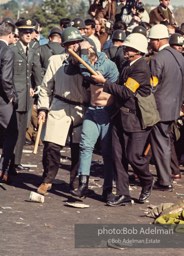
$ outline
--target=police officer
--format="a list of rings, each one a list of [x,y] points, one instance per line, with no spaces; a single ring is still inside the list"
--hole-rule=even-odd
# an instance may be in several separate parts
[[[173,190],[171,174],[171,149],[170,134],[172,123],[179,118],[180,111],[183,101],[184,79],[183,81],[184,67],[184,59],[182,55],[177,51],[169,46],[169,34],[166,25],[158,24],[153,26],[150,30],[149,39],[150,37],[150,45],[153,50],[157,52],[151,59],[150,62],[151,71],[153,79],[153,85],[155,89],[155,96],[158,109],[160,116],[160,122],[153,127],[151,134],[151,142],[152,152],[154,156],[156,169],[157,173],[158,179],[154,186],[155,189],[169,191]]]
[[[175,33],[171,35],[169,39],[169,43],[171,47],[178,51],[182,53],[183,51],[184,39],[182,35],[178,33]]]
[[[27,127],[28,117],[28,112],[31,106],[31,99],[34,95],[34,88],[32,88],[31,80],[31,76],[34,76],[35,85],[38,86],[41,84],[41,68],[39,60],[39,56],[35,52],[30,46],[31,38],[31,34],[34,28],[32,20],[28,19],[21,19],[16,22],[16,25],[19,31],[19,41],[15,44],[11,48],[15,55],[14,60],[14,66],[13,70],[14,74],[13,80],[14,78],[15,87],[18,97],[19,104],[16,113],[17,117],[18,133],[18,138],[16,143],[15,152],[15,158],[11,165],[15,165],[18,170],[26,169],[21,165],[21,159],[22,155],[23,147],[25,143],[25,136]]]
[[[62,41],[61,37],[62,31],[57,27],[53,27],[50,31],[48,36],[49,42],[46,44],[41,46],[40,49],[40,60],[42,68],[42,75],[44,76],[45,73],[48,66],[49,60],[49,58],[53,55],[60,54],[64,52],[64,48],[61,45]]]
[[[72,163],[71,168],[71,176],[70,185],[73,186],[73,180],[77,174],[77,170],[79,157],[79,146],[80,136],[84,112],[86,108],[85,106],[89,100],[88,94],[83,84],[83,78],[79,71],[79,68],[75,59],[67,54],[67,49],[70,48],[76,52],[79,48],[79,43],[84,40],[77,28],[69,27],[62,32],[62,39],[63,45],[66,49],[64,54],[51,56],[47,71],[44,77],[39,95],[38,107],[39,111],[38,120],[46,121],[45,130],[43,140],[44,142],[43,159],[42,158],[44,170],[43,175],[43,183],[39,186],[37,191],[42,194],[46,194],[49,189],[51,189],[53,181],[57,174],[60,163],[60,151],[65,144],[69,133],[71,146],[71,159]]]
[[[128,163],[130,163],[140,180],[142,188],[139,198],[139,202],[143,203],[148,199],[151,194],[151,190],[153,182],[152,174],[149,171],[149,160],[144,154],[150,130],[149,128],[143,129],[141,125],[141,120],[140,113],[135,95],[138,93],[145,97],[149,95],[151,91],[150,80],[151,75],[149,67],[143,57],[147,50],[148,43],[146,37],[138,33],[132,33],[124,40],[125,51],[125,55],[129,61],[130,65],[123,74],[121,86],[115,83],[111,83],[102,76],[101,74],[92,76],[96,82],[104,84],[104,91],[116,96],[116,99],[119,104],[119,110],[112,123],[112,135],[113,157],[115,168],[117,195],[114,199],[107,202],[107,205],[112,206],[118,206],[130,204],[131,200],[129,192],[129,186]]]
[[[109,59],[116,63],[117,66],[119,71],[121,71],[124,63],[125,63],[124,53],[123,48],[123,43],[126,37],[125,31],[118,29],[114,31],[112,35],[112,46],[105,50],[104,51]]]

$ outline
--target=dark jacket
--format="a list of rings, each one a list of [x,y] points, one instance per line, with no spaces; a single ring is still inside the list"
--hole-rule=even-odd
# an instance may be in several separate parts
[[[50,40],[47,44],[40,46],[40,59],[42,70],[42,74],[44,75],[48,66],[49,60],[49,58],[53,55],[61,54],[64,53],[65,50],[59,43],[55,42],[50,42]]]
[[[151,75],[149,67],[144,58],[140,58],[125,70],[127,71],[123,73],[123,77],[119,80],[122,81],[121,85],[107,81],[104,86],[104,91],[113,95],[116,96],[116,100],[117,106],[119,110],[117,114],[121,116],[123,130],[127,132],[139,132],[142,130],[141,125],[141,117],[139,109],[137,102],[137,98],[135,97],[135,93],[138,92],[143,96],[149,95],[151,91],[150,80]],[[134,90],[133,88],[138,88]]]
[[[150,18],[150,24],[157,24],[161,22],[162,21],[166,20],[172,25],[176,25],[176,22],[172,14],[172,13],[168,7],[167,10],[167,17],[165,14],[161,5],[158,6],[152,10],[151,10],[149,14]]]
[[[155,84],[155,97],[159,113],[160,113],[161,121],[170,121],[177,120],[179,116],[180,109],[183,101],[184,83],[184,59],[181,53],[177,51],[169,46],[163,49],[156,54],[151,58],[150,64],[152,76],[157,80],[157,84]],[[182,78],[183,75],[183,80]]]
[[[4,127],[6,128],[9,122],[12,113],[13,107],[11,102],[10,104],[10,99],[13,103],[17,103],[17,98],[13,82],[13,72],[14,54],[10,48],[5,42],[0,40],[0,124]]]

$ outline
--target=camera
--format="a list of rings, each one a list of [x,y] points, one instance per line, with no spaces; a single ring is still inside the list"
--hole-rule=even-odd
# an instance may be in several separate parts
[[[130,10],[133,8],[135,8],[138,13],[143,12],[144,12],[145,8],[144,10],[144,5],[141,1],[133,0],[127,0],[127,2],[126,7]]]

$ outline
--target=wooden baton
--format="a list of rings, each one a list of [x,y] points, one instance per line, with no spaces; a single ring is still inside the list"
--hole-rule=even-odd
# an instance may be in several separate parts
[[[72,49],[68,49],[68,52],[74,57],[82,64],[86,67],[91,74],[96,75],[98,74],[83,60],[78,54],[76,54]]]
[[[35,143],[33,153],[36,154],[37,154],[38,148],[39,143],[42,129],[43,124],[43,120],[40,120],[39,126],[37,134]]]

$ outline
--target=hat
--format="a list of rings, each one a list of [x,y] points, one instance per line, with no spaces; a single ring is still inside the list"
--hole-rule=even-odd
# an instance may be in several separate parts
[[[34,24],[32,20],[28,19],[20,19],[22,20],[18,20],[15,24],[16,25],[18,29],[34,29]]]
[[[16,27],[15,26],[14,22],[11,18],[7,17],[3,19],[2,22],[3,23],[4,22],[12,26],[12,27]]]
[[[48,36],[49,37],[53,34],[57,34],[61,36],[62,32],[60,28],[56,27],[53,27],[50,31],[50,32]]]

